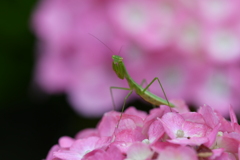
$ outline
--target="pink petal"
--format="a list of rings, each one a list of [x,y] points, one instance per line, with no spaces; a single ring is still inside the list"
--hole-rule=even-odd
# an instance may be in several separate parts
[[[95,159],[102,160],[111,160],[107,153],[102,149],[98,149],[94,150],[86,154],[81,160],[97,160]]]
[[[230,132],[232,133],[227,133],[229,134],[225,133],[226,136],[234,139],[238,141],[239,143],[240,141],[240,133],[234,132]]]
[[[146,117],[144,121],[143,132],[145,134],[147,134],[148,131],[150,126],[155,120],[157,117],[161,118],[166,112],[163,107],[159,108],[155,108],[151,110],[150,109],[150,114]],[[165,108],[166,110],[166,107]]]
[[[146,136],[142,134],[141,129],[139,126],[138,128],[134,129],[128,129],[122,130],[122,131],[117,133],[115,139],[115,141],[122,141],[126,143],[133,143],[137,141],[139,142],[140,140],[140,142],[148,137],[146,137]]]
[[[103,117],[98,125],[97,130],[98,128],[99,134],[101,137],[106,136],[112,136],[114,132],[119,119],[120,113],[113,111],[105,113]]]
[[[122,160],[124,159],[124,155],[121,152],[117,147],[112,145],[113,146],[110,146],[107,150],[99,149],[95,150],[91,152],[90,152],[83,157],[83,160],[114,160],[112,159],[117,160]]]
[[[219,121],[221,125],[219,129],[220,131],[225,132],[230,132],[234,131],[233,127],[230,122],[225,119],[221,114],[217,112],[217,115],[219,119]]]
[[[74,151],[65,150],[61,150],[57,152],[54,152],[54,156],[58,157],[56,158],[71,160],[78,160],[82,158],[84,156]]]
[[[220,156],[213,160],[237,160],[234,154],[226,152],[224,152],[220,155],[222,156]]]
[[[163,151],[159,153],[159,155],[157,159],[160,160],[196,160],[198,159],[197,156],[196,152],[192,149],[189,147],[181,146],[176,148],[170,147],[166,147]]]
[[[202,124],[194,123],[186,121],[186,122],[183,123],[182,129],[184,133],[184,136],[187,137],[201,137],[205,136],[206,132],[208,131],[208,127],[206,125]]]
[[[163,152],[165,148],[170,147],[176,148],[180,146],[181,145],[177,144],[171,143],[167,141],[165,142],[157,141],[157,142],[151,145],[151,147],[155,152],[159,153]]]
[[[124,111],[125,114],[134,115],[143,119],[143,120],[147,117],[147,113],[143,111],[138,110],[134,107],[130,107]]]
[[[138,127],[136,126],[143,126],[143,119],[137,116],[125,114],[125,113],[122,114],[121,121],[120,118],[120,113],[112,111],[105,114],[100,123],[98,126],[98,128],[100,136],[112,136],[114,132],[117,133],[123,131],[121,130],[129,129],[133,129]],[[116,128],[117,126],[118,123],[118,128]]]
[[[206,146],[210,148],[211,146],[212,148],[212,146],[215,142],[217,135],[218,132],[221,125],[222,124],[219,124],[210,132],[211,133],[206,136],[207,137],[209,141],[206,143],[205,144]]]
[[[190,111],[184,100],[180,99],[174,99],[169,101],[174,104],[176,107],[176,108],[173,109],[180,113],[186,113],[190,112]]]
[[[157,141],[158,139],[159,141],[160,136],[161,138],[164,133],[165,132],[161,122],[159,120],[155,120],[150,126],[148,132],[148,136],[150,143],[153,143]]]
[[[234,124],[233,126],[234,130],[232,131],[239,133],[240,133],[240,125],[238,124]]]
[[[111,159],[111,160],[115,159],[113,160],[120,160],[124,159],[124,156],[122,152],[115,146],[111,146],[107,149],[107,154],[108,152],[109,156]]]
[[[218,126],[219,120],[219,119],[215,112],[214,112],[212,108],[206,105],[202,106],[198,111],[198,113],[200,113],[204,118],[206,123],[209,127],[214,128],[217,124]]]
[[[153,155],[153,153],[150,148],[149,145],[139,142],[135,142],[137,143],[132,144],[127,151],[127,156],[126,160],[134,160],[132,159],[143,160],[150,159]]]
[[[71,146],[75,140],[73,138],[66,136],[62,137],[59,139],[59,144],[61,148],[67,148],[71,147]]]
[[[182,113],[181,115],[185,120],[186,121],[190,121],[191,122],[205,124],[205,121],[203,117],[200,113],[192,112],[188,112],[186,113]]]
[[[57,145],[53,145],[55,146],[51,146],[53,147],[49,150],[46,160],[51,160],[55,158],[56,158],[53,153],[56,151],[57,151],[61,148]]]
[[[124,113],[122,116],[122,119],[120,121],[118,130],[131,129],[138,127],[136,126],[142,127],[143,125],[143,119],[140,117],[132,115],[129,115]]]
[[[229,111],[231,122],[232,124],[237,123],[238,123],[237,118],[231,105],[229,107]]]
[[[98,149],[104,146],[109,144],[110,140],[110,138],[106,137],[108,138],[89,137],[90,138],[83,139],[79,139],[74,142],[70,148],[70,150],[63,150],[56,152],[54,152],[54,155],[59,158],[65,159],[69,159],[74,160],[80,159],[86,154],[89,152],[94,151],[92,150]]]
[[[89,137],[94,136],[98,136],[98,132],[97,129],[93,128],[88,128],[83,130],[82,130],[76,134],[75,139],[80,139]]]
[[[176,134],[178,131],[178,130],[182,129],[182,126],[185,121],[184,121],[183,117],[182,117],[178,114],[177,113],[169,112],[170,113],[166,113],[161,119],[159,119],[162,123],[166,133],[167,133],[169,137],[173,138],[177,138],[176,135]]]
[[[210,159],[214,159],[220,156],[221,156],[221,155],[224,151],[224,149],[223,148],[220,148],[216,149],[212,149],[213,155],[208,158]]]
[[[205,143],[208,142],[208,138],[204,137],[193,137],[189,138],[177,138],[170,140],[167,141],[173,143],[178,144],[193,145],[193,146],[196,145],[200,145]]]
[[[101,146],[97,146],[96,148],[96,145],[100,139],[99,137],[90,137],[83,139],[79,139],[75,141],[70,149],[72,151],[74,151],[83,157],[85,154],[91,151],[100,147]]]
[[[240,159],[240,145],[239,143],[238,150],[238,159]]]
[[[220,148],[225,148],[223,149],[227,152],[236,153],[238,152],[239,141],[235,141],[237,140],[233,138],[227,133],[224,133],[223,136],[218,136],[217,139],[217,146]]]
[[[117,146],[121,151],[125,153],[128,149],[129,146],[136,142],[141,142],[145,139],[147,139],[146,135],[143,135],[141,131],[142,129],[139,127],[135,129],[130,129],[122,130],[122,131],[117,133],[115,136],[114,142],[111,144]]]

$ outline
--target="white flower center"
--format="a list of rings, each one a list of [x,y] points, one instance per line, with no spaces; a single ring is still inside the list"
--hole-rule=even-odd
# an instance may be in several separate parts
[[[217,136],[223,136],[223,132],[219,131],[217,134]]]
[[[145,144],[150,144],[149,139],[145,139],[141,142]]]
[[[178,130],[176,134],[177,136],[177,138],[181,138],[184,137],[184,131],[182,130]]]

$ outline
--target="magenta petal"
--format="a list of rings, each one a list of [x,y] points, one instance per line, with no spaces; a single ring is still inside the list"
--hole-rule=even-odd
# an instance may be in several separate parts
[[[114,111],[110,111],[112,112],[105,113],[104,116],[98,126],[99,135],[102,136],[112,136],[114,132],[117,133],[123,131],[121,130],[130,129],[134,129],[138,127],[139,126],[143,126],[143,119],[140,117],[133,115],[131,115],[123,113],[120,121],[120,117],[121,113],[116,112]],[[118,128],[116,128],[116,127],[118,123]]]
[[[174,99],[170,101],[172,103],[177,107],[173,109],[175,110],[179,113],[186,113],[190,112],[190,111],[188,107],[185,102],[186,101],[184,101],[181,99]]]
[[[98,127],[97,128],[100,136],[112,136],[114,132],[119,119],[120,113],[114,112],[116,111],[113,111],[105,113],[103,117],[98,125]]]
[[[178,113],[170,112],[168,113],[167,113],[160,119],[159,119],[162,123],[165,130],[169,137],[173,138],[177,138],[176,135],[176,134],[178,130],[182,129],[182,126],[185,121],[184,121],[183,117],[181,117]]]
[[[147,139],[147,137],[146,136],[142,134],[141,129],[140,127],[137,128],[133,130],[131,129],[126,129],[121,131],[116,134],[115,139],[113,143],[110,144],[113,145],[114,145],[118,147],[122,152],[126,153],[127,149],[128,151],[129,146],[136,142],[141,142],[145,139]]]
[[[120,160],[124,159],[125,155],[124,157],[123,153],[119,150],[120,149],[115,146],[111,146],[107,149],[107,153],[108,153],[110,158],[112,158],[109,160],[114,160],[112,159],[116,160]]]
[[[190,139],[188,138],[178,138],[170,140],[168,140],[169,142],[177,144],[193,145],[200,145],[205,143],[208,142],[208,138],[204,137],[191,137]]]
[[[221,123],[221,125],[219,129],[220,131],[231,132],[235,130],[232,128],[234,128],[229,121],[228,121],[219,113],[217,113],[217,115],[219,119],[219,123]],[[237,125],[239,126],[238,123]]]
[[[217,115],[213,110],[212,108],[206,105],[202,106],[198,111],[198,113],[202,114],[202,115],[204,118],[206,123],[209,127],[214,128],[217,124],[218,126],[219,120],[219,119]]]
[[[205,144],[206,146],[210,148],[210,146],[211,148],[214,143],[216,139],[217,135],[218,132],[221,125],[221,123],[217,125],[207,136],[209,141],[206,143]]]
[[[232,124],[237,123],[238,123],[237,118],[231,105],[229,107],[229,111],[231,122]]]
[[[86,154],[89,152],[90,152],[95,149],[101,148],[101,147],[109,144],[110,138],[106,138],[90,137],[89,138],[81,139],[76,140],[72,145],[69,150],[63,150],[56,152],[54,152],[54,155],[59,158],[66,159],[71,159],[76,160],[81,158]]]
[[[55,146],[51,146],[53,147],[49,150],[46,160],[51,160],[55,158],[56,158],[53,154],[54,152],[59,150],[60,149],[59,145],[53,145]]]
[[[166,147],[163,151],[159,153],[158,160],[196,160],[198,159],[197,156],[196,152],[191,148],[189,147],[181,146],[179,147],[175,147],[177,148],[171,147]]]
[[[235,132],[231,132],[231,133],[226,134],[228,133],[223,134],[234,139],[238,141],[239,143],[240,141],[240,133]]]
[[[209,140],[205,137],[193,137],[189,139],[187,138],[180,138],[169,140],[168,141],[172,143],[178,144],[193,145],[200,145],[205,143]]]
[[[164,133],[165,132],[161,122],[159,120],[155,120],[150,126],[148,132],[149,139],[150,143],[151,144],[157,141]]]
[[[94,128],[88,128],[83,130],[82,130],[75,135],[75,139],[86,138],[92,136],[98,136],[98,130]]]
[[[145,118],[144,123],[147,123],[148,121],[155,120],[157,117],[160,118],[166,113],[168,112],[171,110],[168,111],[166,107],[165,106],[160,108],[155,108],[151,110],[150,111],[149,115]]]
[[[149,145],[139,142],[137,142],[135,143],[129,147],[128,151],[127,152],[127,156],[126,160],[146,160],[151,158],[154,152],[152,151],[151,150],[149,146]]]
[[[147,117],[147,113],[143,111],[138,110],[134,107],[130,107],[124,111],[125,114],[134,115],[143,119],[143,120]]]
[[[80,139],[76,140],[70,149],[72,151],[74,151],[80,154],[80,155],[84,155],[88,152],[93,150],[96,149],[96,143],[101,139],[98,137],[88,137],[90,138]]]
[[[185,122],[182,116],[177,113],[172,112],[168,112],[170,113],[167,113],[161,118],[164,123],[170,125],[171,127],[175,127],[177,128],[182,127],[183,123]]]
[[[137,141],[141,141],[140,142],[148,137],[146,137],[146,136],[142,134],[141,129],[139,126],[138,128],[134,129],[128,129],[122,130],[122,131],[117,133],[115,140],[116,141],[122,141],[128,143],[132,143]]]
[[[94,150],[86,154],[81,160],[97,160],[95,159],[102,160],[111,160],[107,153],[102,149],[98,149]]]
[[[138,127],[136,126],[142,127],[143,125],[143,119],[140,117],[133,115],[129,115],[124,113],[122,116],[122,118],[119,124],[119,126],[118,130],[127,129],[132,129]]]
[[[240,159],[240,145],[239,143],[238,150],[238,159]]]
[[[62,151],[54,152],[54,156],[56,156],[56,157],[61,159],[62,160],[62,159],[71,160],[78,160],[82,158],[83,156],[83,155],[76,153],[78,152],[66,150],[60,150]]]
[[[147,134],[148,131],[150,126],[153,122],[154,120],[155,122],[155,119],[159,117],[160,118],[163,116],[165,111],[164,112],[163,108],[155,108],[151,110],[149,115],[145,118],[144,122],[143,131],[144,134]]]
[[[73,138],[66,136],[62,137],[59,139],[59,144],[61,148],[67,148],[71,147],[71,146],[75,140]]]
[[[205,121],[203,117],[200,113],[192,112],[188,112],[186,113],[182,113],[181,115],[184,119],[186,121],[190,121],[191,122],[205,124]]]
[[[220,156],[213,160],[237,160],[234,154],[226,152],[224,152],[220,155],[222,156]]]
[[[217,148],[219,149],[214,149],[212,150],[213,154],[213,155],[208,158],[210,159],[214,159],[220,156],[221,156],[221,155],[224,151],[224,149],[222,148]]]
[[[240,143],[240,142],[233,138],[227,133],[224,133],[223,136],[218,136],[217,139],[217,144],[219,148],[224,148],[226,152],[237,153],[238,151],[238,147]]]
[[[183,123],[182,129],[184,132],[184,136],[187,137],[201,137],[205,136],[206,132],[207,132],[208,128],[206,125],[202,124],[195,123],[189,122],[188,123],[187,121]]]
[[[112,159],[117,160],[123,160],[124,158],[124,156],[119,149],[115,146],[110,146],[107,150],[101,149],[97,149],[87,154],[83,157],[83,160],[114,160]]]
[[[176,148],[180,146],[181,145],[177,144],[171,143],[167,141],[165,142],[157,141],[157,142],[151,145],[151,147],[155,152],[159,153],[163,152],[166,147],[171,147]]]

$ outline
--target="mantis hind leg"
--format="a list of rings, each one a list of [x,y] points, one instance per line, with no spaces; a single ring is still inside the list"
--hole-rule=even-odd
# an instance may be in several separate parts
[[[143,91],[144,92],[153,84],[151,83],[155,83],[153,82],[157,80],[164,94],[164,96],[168,104],[169,107],[170,105],[169,101],[166,95],[162,85],[158,77],[155,77],[147,86]]]
[[[140,85],[142,88],[143,86],[144,83],[148,84],[146,79],[143,79]],[[152,106],[153,108],[157,108],[156,107],[153,103]],[[148,92],[149,91],[151,90],[147,88]],[[144,89],[143,93],[145,91]]]

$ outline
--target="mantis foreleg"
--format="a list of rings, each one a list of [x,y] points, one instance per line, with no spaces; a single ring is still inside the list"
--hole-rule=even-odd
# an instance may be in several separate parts
[[[116,89],[127,90],[133,90],[129,88],[117,87],[111,86],[113,87],[110,87],[111,98],[112,100],[114,110],[116,111],[116,107],[113,96],[112,89]]]
[[[130,88],[115,87],[110,87],[110,89],[112,100],[114,107],[114,111],[116,109],[114,99],[113,98],[112,89],[117,89],[126,90],[130,90],[130,91],[124,99],[124,103],[122,107],[122,109],[119,120],[117,124],[116,128],[118,128],[120,121],[122,117],[123,112],[126,104],[126,102],[130,95],[132,94],[133,90]]]
[[[126,102],[130,95],[132,94],[133,90],[131,90],[124,99],[124,103],[122,109],[119,120],[117,124],[116,128],[118,128],[120,121],[122,117],[123,112],[126,104]]]

